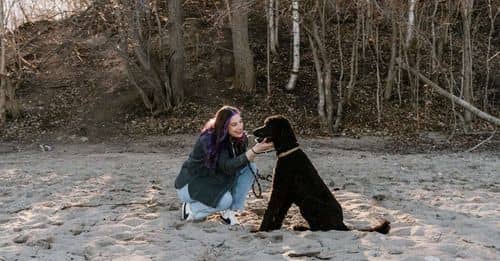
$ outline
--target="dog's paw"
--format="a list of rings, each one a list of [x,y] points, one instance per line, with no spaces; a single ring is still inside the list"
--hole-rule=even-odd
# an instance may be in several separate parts
[[[295,231],[305,231],[310,230],[310,228],[306,226],[302,225],[295,225],[291,228]]]
[[[251,233],[255,233],[260,232],[259,227],[257,226],[252,226],[249,228],[249,232]]]

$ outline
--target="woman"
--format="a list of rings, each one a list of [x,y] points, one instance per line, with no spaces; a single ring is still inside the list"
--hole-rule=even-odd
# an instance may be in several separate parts
[[[181,220],[200,220],[213,213],[221,211],[222,220],[231,225],[240,224],[235,216],[235,211],[243,209],[246,198],[254,180],[255,165],[253,161],[258,154],[273,148],[273,144],[265,140],[247,150],[248,142],[240,112],[236,107],[224,106],[216,112],[216,116],[206,123],[189,157],[183,164],[180,172],[175,181],[175,187],[182,202],[181,215]]]

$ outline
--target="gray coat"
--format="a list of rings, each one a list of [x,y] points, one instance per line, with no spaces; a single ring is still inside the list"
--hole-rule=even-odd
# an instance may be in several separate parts
[[[183,164],[181,170],[175,181],[175,188],[179,189],[189,184],[188,189],[190,197],[195,200],[215,208],[225,192],[229,191],[232,187],[235,181],[235,176],[237,172],[250,163],[245,154],[249,142],[246,138],[243,145],[239,150],[235,150],[233,145],[228,142],[227,146],[223,147],[217,160],[215,168],[208,168],[205,164],[205,157],[209,140],[209,135],[200,135],[194,146],[193,150],[190,154],[188,159]]]

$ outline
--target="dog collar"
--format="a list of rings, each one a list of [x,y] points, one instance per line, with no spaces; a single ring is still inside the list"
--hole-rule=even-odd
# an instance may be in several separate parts
[[[279,155],[278,153],[278,158],[281,158],[286,156],[298,150],[299,148],[300,150],[300,147],[296,147],[294,148],[289,150],[281,153]]]

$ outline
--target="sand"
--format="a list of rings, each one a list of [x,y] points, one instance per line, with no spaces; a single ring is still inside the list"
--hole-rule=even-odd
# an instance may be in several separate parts
[[[109,144],[51,144],[51,150],[43,151],[36,145],[21,147],[4,143],[0,152],[0,260],[265,260],[498,260],[500,244],[500,154],[495,152],[410,154],[404,155],[378,151],[375,145],[385,141],[371,138],[357,140],[341,139],[304,139],[300,141],[302,149],[307,153],[344,209],[345,222],[350,226],[363,227],[376,224],[383,218],[391,220],[392,230],[388,235],[356,231],[294,232],[290,226],[304,222],[295,206],[290,209],[282,229],[271,232],[249,233],[252,228],[259,225],[269,197],[270,183],[263,181],[263,199],[249,195],[246,210],[239,215],[242,226],[229,226],[221,223],[215,214],[201,222],[184,222],[179,220],[179,203],[173,184],[179,169],[195,140],[194,135],[177,135],[146,140]],[[275,160],[275,154],[265,154],[256,160],[262,174],[271,174]]]

